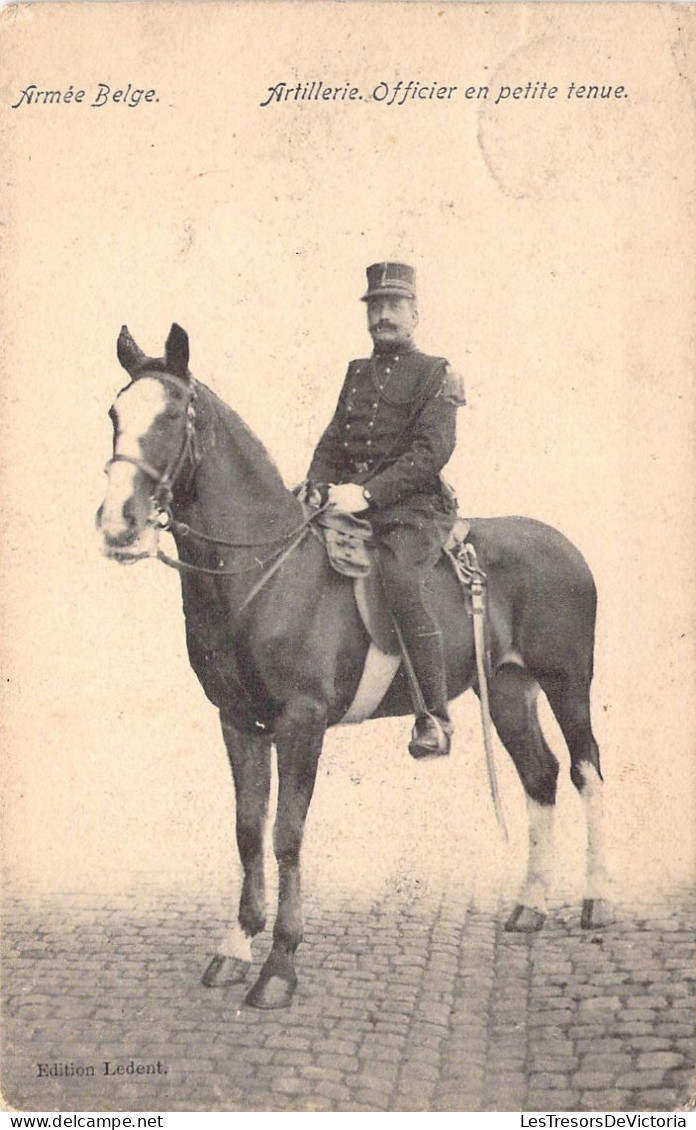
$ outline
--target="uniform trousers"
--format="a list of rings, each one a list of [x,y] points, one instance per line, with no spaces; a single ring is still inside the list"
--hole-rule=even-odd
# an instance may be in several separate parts
[[[401,633],[428,711],[444,719],[448,719],[446,680],[441,632],[431,610],[427,586],[427,578],[437,564],[454,517],[444,509],[440,496],[427,495],[411,495],[407,501],[370,513],[370,519],[378,549],[379,569],[388,605]]]

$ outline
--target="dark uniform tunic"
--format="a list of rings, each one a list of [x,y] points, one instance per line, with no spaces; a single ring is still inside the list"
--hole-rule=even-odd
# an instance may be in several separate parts
[[[427,572],[437,562],[446,533],[453,520],[453,506],[443,493],[440,471],[452,455],[456,440],[456,404],[447,398],[447,360],[422,354],[411,345],[400,345],[392,352],[380,352],[350,363],[334,416],[319,442],[308,472],[308,480],[317,483],[359,483],[367,488],[371,496],[368,516],[380,548],[380,560],[388,599],[406,637],[437,634],[437,627],[429,613],[422,583]]]

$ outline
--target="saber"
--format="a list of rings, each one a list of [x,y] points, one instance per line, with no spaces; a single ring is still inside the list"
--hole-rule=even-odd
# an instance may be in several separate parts
[[[497,821],[506,841],[509,839],[497,779],[492,738],[492,724],[488,694],[487,661],[485,636],[486,596],[486,575],[481,569],[473,546],[468,542],[464,548],[467,560],[466,565],[469,575],[468,582],[470,589],[476,663],[479,687],[479,697],[483,736],[490,790]]]

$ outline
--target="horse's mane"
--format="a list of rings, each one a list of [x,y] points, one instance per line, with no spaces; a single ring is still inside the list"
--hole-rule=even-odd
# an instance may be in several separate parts
[[[259,509],[265,509],[274,505],[279,510],[293,513],[299,508],[299,504],[287,487],[277,466],[261,441],[237,413],[217,394],[204,384],[195,379],[197,411],[200,416],[204,440],[206,430],[212,426],[215,430],[217,446],[220,432],[230,437],[230,445],[225,447],[224,454],[234,462],[238,473],[247,476],[244,485],[253,488],[258,497]]]
[[[301,505],[285,484],[278,468],[263,444],[238,414],[209,387],[196,379],[186,367],[177,371],[167,357],[153,358],[141,354],[132,364],[125,364],[132,382],[151,374],[162,374],[193,393],[196,418],[195,434],[201,462],[198,473],[206,477],[212,491],[212,501],[220,516],[224,514],[228,522],[275,522],[287,519],[295,521],[301,516]]]

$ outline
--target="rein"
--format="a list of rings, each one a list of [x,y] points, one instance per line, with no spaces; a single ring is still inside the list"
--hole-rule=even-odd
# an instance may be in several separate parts
[[[198,534],[183,523],[171,522],[161,527],[165,532],[178,526],[208,542],[230,547],[243,547],[252,548],[256,545],[271,544],[281,542],[290,542],[263,561],[255,560],[253,564],[242,569],[213,568],[195,565],[169,556],[158,548],[156,558],[164,564],[179,571],[222,577],[227,576],[239,576],[254,569],[269,566],[266,572],[252,588],[243,602],[238,611],[242,611],[264,586],[309,533],[318,516],[327,508],[325,506],[309,514],[301,524],[288,534],[269,541],[254,543],[236,543]]]
[[[276,544],[283,540],[288,540],[303,529],[306,523],[303,523],[288,533],[269,538],[250,541],[236,541],[224,539],[216,536],[208,535],[191,527],[187,524],[170,517],[168,523],[161,528],[166,530],[179,533],[183,536],[190,536],[206,543],[228,548],[258,548],[262,546]],[[319,513],[318,509],[315,513]]]

